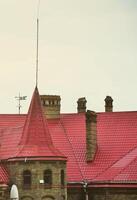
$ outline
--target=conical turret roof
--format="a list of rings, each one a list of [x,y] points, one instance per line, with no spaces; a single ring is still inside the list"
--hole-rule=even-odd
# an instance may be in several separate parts
[[[21,139],[19,144],[19,148],[15,156],[10,159],[10,160],[14,158],[15,159],[20,158],[20,159],[24,158],[29,159],[34,159],[53,160],[51,159],[58,160],[66,160],[66,157],[54,147],[51,137],[48,127],[47,120],[44,118],[39,93],[37,87],[36,87],[33,94],[28,113],[24,126]]]

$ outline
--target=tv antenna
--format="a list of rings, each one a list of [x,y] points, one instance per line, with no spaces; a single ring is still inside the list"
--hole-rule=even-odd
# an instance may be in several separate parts
[[[18,113],[20,114],[21,112],[21,106],[22,108],[21,103],[22,100],[26,100],[27,96],[21,96],[19,92],[19,96],[15,96],[15,97],[18,102],[18,107],[17,105],[18,109]]]

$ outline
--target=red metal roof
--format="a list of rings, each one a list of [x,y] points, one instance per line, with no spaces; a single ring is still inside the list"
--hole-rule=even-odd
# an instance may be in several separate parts
[[[33,95],[29,109],[25,122],[20,140],[19,145],[17,145],[17,150],[14,154],[10,156],[9,160],[13,159],[14,160],[18,158],[25,158],[29,159],[29,157],[36,159],[43,157],[44,160],[54,159],[55,160],[65,160],[66,158],[63,154],[54,147],[49,131],[47,121],[44,117],[43,114],[39,93],[37,87],[36,87],[34,91]]]
[[[97,113],[97,142],[98,146],[95,158],[93,162],[86,162],[86,143],[85,120],[85,114],[70,114],[62,115],[60,120],[49,120],[49,127],[52,131],[53,141],[57,147],[63,151],[68,158],[67,168],[68,176],[68,181],[80,181],[84,180],[91,181],[109,181],[109,180],[113,181],[115,174],[113,171],[113,167],[118,161],[120,165],[124,164],[124,170],[131,162],[135,163],[136,154],[137,142],[137,112],[115,112],[111,113]],[[136,165],[132,170],[132,173],[134,173],[134,180],[137,180],[136,169]],[[127,178],[127,175],[122,177],[122,181],[133,180]],[[65,146],[61,146],[61,137],[64,141],[65,136]],[[66,148],[67,144],[70,149],[69,150]],[[115,181],[120,179],[115,177]],[[126,174],[131,172],[127,170]],[[123,166],[121,166],[121,170],[123,170]],[[119,170],[116,172],[123,172]],[[58,129],[55,128],[58,127]]]
[[[94,161],[86,163],[86,143],[85,120],[85,114],[61,114],[60,119],[53,119],[45,120],[46,125],[43,125],[43,118],[39,112],[37,101],[34,94],[28,115],[0,115],[0,145],[1,143],[0,156],[1,159],[7,159],[15,156],[16,152],[18,157],[35,156],[43,156],[54,155],[58,156],[58,152],[53,150],[57,148],[68,158],[67,167],[67,178],[68,182],[79,182],[85,180],[93,183],[102,182],[108,183],[110,182],[135,183],[137,179],[137,116],[137,112],[123,112],[101,113],[97,113],[97,143],[98,147]],[[38,134],[34,140],[34,132],[33,128],[34,126],[44,127],[39,131],[42,132],[42,137],[38,138]],[[21,145],[26,147],[18,151],[19,140]],[[52,151],[49,147],[53,140],[54,147]],[[37,137],[39,147],[35,146]],[[34,120],[35,117],[41,121],[38,122]],[[51,139],[49,135],[49,129],[50,130]],[[49,128],[48,132],[45,126]],[[44,149],[43,153],[41,152],[42,148]],[[23,129],[24,124],[25,124],[25,128]],[[23,136],[21,135],[23,130]]]
[[[7,171],[6,166],[5,167],[2,163],[0,166],[0,185],[4,183],[7,184],[9,180],[9,176]]]

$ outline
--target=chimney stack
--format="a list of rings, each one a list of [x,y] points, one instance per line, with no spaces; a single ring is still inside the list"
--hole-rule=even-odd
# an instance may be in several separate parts
[[[86,115],[86,156],[87,162],[92,161],[94,158],[96,153],[97,145],[97,114],[93,111],[87,110]]]
[[[79,98],[77,102],[77,109],[78,113],[82,113],[86,112],[86,104],[87,102],[85,97],[81,97],[83,98]]]
[[[40,95],[41,101],[41,102],[43,109],[44,115],[45,115],[47,119],[55,118],[59,118],[60,116],[60,107],[61,107],[60,103],[61,99],[60,96],[54,95]]]
[[[105,103],[105,112],[113,112],[113,98],[112,100],[111,96],[106,96],[105,101],[104,99]]]

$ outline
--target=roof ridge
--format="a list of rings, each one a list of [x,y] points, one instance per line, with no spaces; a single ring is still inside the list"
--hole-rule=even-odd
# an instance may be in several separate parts
[[[137,109],[136,111],[132,111],[128,110],[130,111],[120,111],[106,112],[105,111],[99,112],[95,112],[98,114],[106,114],[111,115],[116,114],[120,114],[124,113],[122,114],[127,113],[137,113]]]

